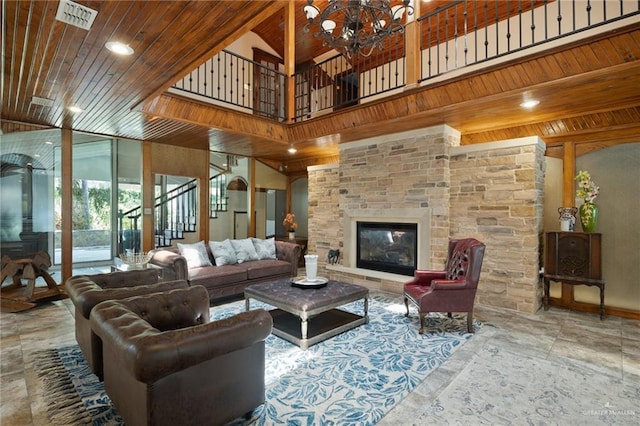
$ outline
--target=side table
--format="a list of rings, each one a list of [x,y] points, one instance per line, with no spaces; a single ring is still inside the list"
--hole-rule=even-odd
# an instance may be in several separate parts
[[[583,285],[599,287],[600,292],[600,299],[599,310],[600,318],[603,319],[605,311],[604,299],[605,283],[602,278],[601,261],[601,234],[595,233],[563,232],[547,232],[546,237],[544,272],[544,296],[543,301],[544,309],[547,310],[549,305],[550,281],[555,281],[571,285]]]
[[[163,277],[164,273],[164,268],[158,265],[150,263],[145,264],[144,267],[139,267],[135,266],[125,263],[119,258],[115,257],[112,265],[111,266],[111,272],[121,271],[121,272],[134,270],[139,269],[145,269],[147,268],[158,269],[158,273],[159,281],[164,281]]]

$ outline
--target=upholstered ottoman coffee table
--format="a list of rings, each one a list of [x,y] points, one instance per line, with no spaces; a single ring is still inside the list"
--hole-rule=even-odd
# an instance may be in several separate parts
[[[305,350],[312,345],[368,322],[368,289],[361,286],[332,280],[328,281],[326,286],[319,288],[300,288],[292,286],[291,279],[282,279],[271,282],[252,285],[245,289],[245,298],[246,310],[250,310],[250,298],[266,303],[277,308],[270,311],[273,319],[273,334],[299,346]],[[347,312],[336,308],[364,298],[364,306],[362,315]]]

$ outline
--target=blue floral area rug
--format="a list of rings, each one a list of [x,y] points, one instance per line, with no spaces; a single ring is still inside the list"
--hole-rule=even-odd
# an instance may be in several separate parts
[[[418,335],[418,316],[413,308],[409,317],[404,317],[405,308],[400,296],[392,296],[375,293],[369,299],[369,322],[304,350],[271,334],[266,340],[266,402],[255,410],[250,420],[239,420],[233,425],[374,425],[473,335],[466,332],[466,315],[459,315],[449,318],[444,314],[429,314],[425,334]],[[64,401],[50,407],[50,415],[53,424],[121,425],[123,421],[105,393],[102,384],[90,371],[78,346],[71,346],[45,351],[36,357],[36,370],[53,396],[52,401]],[[211,308],[212,321],[244,311],[244,300]],[[359,314],[363,313],[363,300],[343,306],[343,310]],[[272,307],[251,300],[251,309]]]

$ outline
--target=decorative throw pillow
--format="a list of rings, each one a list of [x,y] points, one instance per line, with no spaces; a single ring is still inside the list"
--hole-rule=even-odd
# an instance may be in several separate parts
[[[212,266],[207,253],[206,248],[204,241],[198,241],[200,242],[189,244],[183,244],[179,243],[177,244],[180,254],[186,259],[188,268],[194,268],[208,266]]]
[[[265,259],[276,259],[275,238],[270,238],[265,240],[256,238],[251,238],[255,249],[260,260]]]
[[[214,258],[216,266],[220,266],[238,263],[236,256],[235,251],[229,239],[225,239],[224,241],[210,241],[209,246]]]
[[[250,238],[238,240],[230,240],[235,252],[238,263],[242,263],[246,261],[259,260],[258,255]]]

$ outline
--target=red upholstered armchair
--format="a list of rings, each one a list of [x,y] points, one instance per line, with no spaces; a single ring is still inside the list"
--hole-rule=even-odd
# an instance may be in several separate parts
[[[420,320],[420,326],[419,333],[423,335],[426,315],[430,312],[447,312],[450,318],[452,312],[467,312],[467,328],[469,333],[473,333],[473,307],[485,249],[485,244],[475,239],[450,240],[445,270],[440,271],[430,270],[416,270],[414,280],[405,283],[403,295],[406,308],[405,316],[409,316],[409,302],[413,303],[418,309]]]

